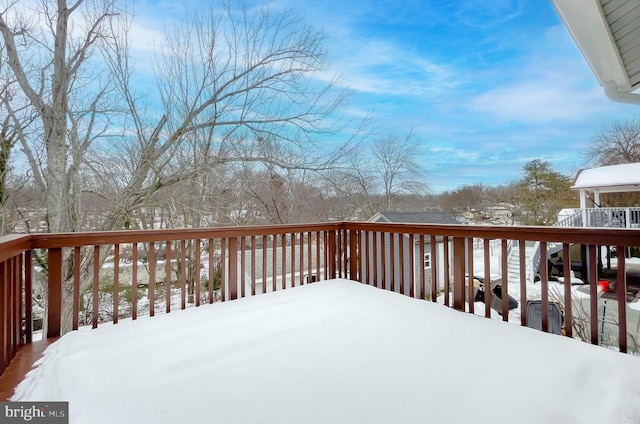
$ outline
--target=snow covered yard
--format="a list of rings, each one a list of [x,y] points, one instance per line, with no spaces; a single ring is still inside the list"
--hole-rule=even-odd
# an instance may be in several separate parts
[[[68,333],[53,345],[17,389],[13,400],[62,400],[70,402],[70,423],[139,423],[212,422],[237,423],[421,423],[425,422],[478,423],[640,423],[640,359],[558,336],[454,311],[448,308],[346,280],[333,280],[243,299],[168,314]]]

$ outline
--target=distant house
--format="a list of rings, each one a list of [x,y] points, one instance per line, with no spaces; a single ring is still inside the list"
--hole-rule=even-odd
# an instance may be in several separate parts
[[[430,236],[425,238],[422,254],[419,236],[415,235],[412,242],[410,235],[394,236],[392,241],[389,233],[384,233],[384,241],[381,235],[366,234],[371,245],[375,242],[380,249],[377,258],[369,257],[367,264],[362,271],[365,278],[369,275],[369,281],[375,282],[379,286],[385,281],[391,281],[392,272],[395,280],[403,282],[396,285],[395,291],[409,293],[412,280],[416,296],[423,297],[430,295],[431,291],[432,267],[436,261],[438,287],[441,287],[445,277],[444,256],[445,245],[442,237],[437,237],[435,245],[432,245]],[[406,223],[415,224],[436,224],[443,225],[460,224],[455,218],[448,214],[441,212],[378,212],[367,221],[372,222]],[[420,279],[424,269],[425,280],[425,293],[421,293],[420,286]],[[449,254],[452,248],[452,241],[448,240],[447,247]],[[366,244],[366,238],[361,241]]]

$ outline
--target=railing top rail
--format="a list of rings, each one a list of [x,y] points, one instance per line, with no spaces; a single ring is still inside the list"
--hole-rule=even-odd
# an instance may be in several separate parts
[[[247,226],[150,230],[132,230],[97,232],[59,233],[37,233],[25,235],[16,235],[0,237],[0,261],[9,258],[21,252],[34,248],[58,248],[88,245],[108,245],[138,242],[154,242],[195,239],[203,239],[227,237],[256,236],[319,231],[354,230],[405,233],[455,237],[495,239],[526,240],[591,244],[640,246],[640,232],[636,229],[612,228],[587,228],[524,226],[484,226],[390,223],[354,222],[332,222],[327,223]]]
[[[202,239],[227,237],[255,236],[294,233],[299,232],[329,231],[341,229],[343,222],[333,223],[267,225],[231,227],[190,228],[174,229],[132,230],[96,232],[61,233],[42,233],[32,234],[32,248],[54,248],[71,247],[79,245],[103,245],[138,242],[154,242],[195,239]]]
[[[640,211],[640,206],[601,206],[603,207],[583,208],[564,208],[564,210],[580,211],[584,210],[589,211],[606,211],[611,210],[618,211],[625,210],[636,211]]]
[[[444,225],[422,224],[354,222],[344,222],[344,229],[368,231],[396,232],[455,237],[471,237],[491,239],[533,240],[549,242],[561,242],[590,244],[640,246],[640,231],[632,229],[614,228],[586,228],[527,226],[488,226],[480,225],[476,226],[468,225]]]
[[[4,261],[28,250],[32,248],[31,242],[32,238],[31,235],[9,235],[0,237],[0,261]]]

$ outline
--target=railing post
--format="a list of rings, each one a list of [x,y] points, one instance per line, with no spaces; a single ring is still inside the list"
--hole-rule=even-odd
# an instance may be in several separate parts
[[[47,331],[47,338],[61,336],[61,321],[62,299],[62,248],[52,248],[48,250],[48,276]]]
[[[9,345],[7,325],[9,325],[9,309],[8,304],[9,292],[5,277],[4,266],[5,266],[4,262],[0,262],[0,373],[2,373],[11,360],[11,355],[9,352]]]
[[[538,249],[534,257],[535,257],[534,262],[536,262],[534,266],[529,262],[526,261],[526,240],[519,240],[519,261],[520,283],[520,300],[521,322],[522,327],[527,325],[527,295],[526,288],[527,276],[531,275],[531,281],[535,282],[535,270],[540,269],[539,247],[539,243],[534,244]]]
[[[587,194],[585,190],[581,189],[580,191],[579,189],[579,205],[580,211],[583,215],[583,217],[586,217],[587,199]],[[583,220],[583,227],[586,221]],[[595,196],[598,196],[597,192]]]
[[[349,277],[351,280],[360,281],[358,274],[358,268],[359,254],[357,246],[358,238],[359,236],[358,231],[350,230],[349,231]]]
[[[473,244],[474,238],[470,236],[467,240],[467,255],[468,273],[468,277],[463,278],[468,285],[467,290],[467,299],[469,306],[468,313],[475,314],[474,305],[475,298],[474,287],[474,278],[473,263],[474,259]]]
[[[457,310],[464,311],[465,309],[465,274],[465,249],[464,238],[458,237],[454,237],[453,242],[453,274],[454,279],[453,284],[453,308]]]
[[[93,273],[92,296],[92,328],[94,329],[98,327],[99,317],[99,310],[100,306],[99,301],[99,294],[100,262],[99,258],[100,254],[100,245],[95,245],[93,251]],[[150,295],[150,316],[153,316],[154,309],[154,300]],[[150,261],[150,270],[155,268],[155,262]],[[149,290],[151,290],[151,282],[152,278],[150,276],[150,281]],[[150,259],[153,251],[150,247]]]
[[[80,279],[81,249],[77,245],[74,249],[73,264],[73,291],[72,310],[73,314],[72,321],[72,330],[78,330],[79,324],[79,311],[80,289]],[[132,287],[137,287],[136,285],[132,285]],[[115,266],[115,260],[114,263]]]
[[[444,289],[444,303],[446,306],[450,306],[450,248],[450,241],[448,236],[443,236],[443,268],[444,280],[443,285]],[[432,258],[432,263],[434,262]]]
[[[149,316],[151,317],[155,316],[155,298],[156,276],[156,268],[157,264],[155,254],[155,241],[151,241],[149,244],[148,257],[149,274],[147,294],[149,301]]]
[[[589,300],[590,310],[590,324],[591,344],[598,345],[598,325],[599,323],[597,309],[598,311],[598,302],[597,289],[598,275],[596,251],[599,247],[595,245],[588,245],[588,252],[589,274],[589,290],[590,296]]]
[[[25,343],[32,343],[32,338],[33,309],[32,278],[32,255],[30,249],[24,253],[24,275],[25,305]]]
[[[492,293],[491,280],[491,259],[489,255],[490,249],[490,245],[491,241],[485,238],[483,241],[484,270],[484,292],[485,300],[484,298],[485,308],[485,318],[491,318]]]
[[[329,237],[328,238],[328,246],[326,247],[328,250],[328,270],[329,274],[327,278],[332,279],[336,278],[337,270],[337,261],[338,259],[336,253],[336,231],[332,230],[328,232]]]
[[[6,262],[0,262],[0,344],[1,342],[0,351],[0,375],[12,359],[12,355],[9,351],[10,346],[9,337],[9,288],[5,270],[6,266]]]
[[[502,268],[501,272],[502,276],[501,292],[502,306],[502,321],[508,321],[508,310],[509,312],[508,303],[508,283],[509,285],[508,276],[508,253],[507,255],[508,243],[504,238],[501,242],[501,246]]]
[[[238,241],[237,237],[232,237],[228,239],[229,261],[228,277],[229,285],[229,292],[230,300],[234,300],[238,298],[238,271],[237,267],[238,261]],[[283,278],[286,271],[284,268],[282,271]]]
[[[221,294],[221,301],[227,301],[226,285],[229,280],[228,278],[227,253],[227,238],[222,238],[221,241],[221,288],[220,286]],[[273,275],[275,276],[275,245],[276,247],[275,236],[274,238],[273,244],[274,270]],[[275,290],[275,278],[274,279],[274,292]]]
[[[17,352],[18,347],[22,344],[22,339],[21,335],[22,327],[22,315],[21,311],[22,299],[22,281],[19,263],[19,255],[9,261],[10,267],[10,277],[13,290],[12,303],[13,301],[12,310],[13,317],[12,318],[13,324],[12,333],[13,355]]]
[[[542,313],[541,323],[542,331],[544,332],[548,332],[549,325],[548,302],[549,295],[548,288],[548,280],[549,276],[547,251],[547,242],[540,242],[540,251],[541,259],[540,263],[541,287],[541,311],[547,311],[546,313]]]
[[[568,243],[563,243],[563,268],[564,308],[565,334],[568,337],[573,338],[573,333],[572,295],[571,286],[571,262],[570,247]],[[548,313],[548,311],[544,311],[543,313]],[[585,275],[582,273],[581,277]]]
[[[617,271],[615,287],[618,306],[618,326],[619,348],[620,352],[627,353],[627,327],[626,310],[627,306],[626,299],[626,259],[624,254],[626,246],[616,246],[616,251],[618,255],[618,269]]]

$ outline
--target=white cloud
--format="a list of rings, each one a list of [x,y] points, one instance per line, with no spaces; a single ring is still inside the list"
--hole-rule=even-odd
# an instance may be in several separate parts
[[[333,68],[343,75],[343,83],[353,89],[365,93],[400,96],[433,96],[445,90],[449,90],[455,86],[455,81],[452,77],[453,71],[448,65],[436,63],[422,56],[407,51],[400,46],[391,42],[380,40],[373,40],[363,43],[354,40],[347,50],[344,45],[339,49],[333,50]]]
[[[136,52],[136,55],[149,55],[151,58],[155,52],[162,44],[165,38],[164,31],[157,27],[159,22],[152,22],[142,18],[136,18],[132,23],[129,33],[132,50]]]
[[[490,27],[510,20],[520,15],[523,8],[520,0],[493,0],[489,1],[483,0],[463,0],[455,5],[458,9],[455,15],[457,20],[468,26],[483,28]]]
[[[489,78],[496,77],[495,81],[491,81],[484,90],[472,95],[465,107],[471,112],[491,116],[500,122],[515,122],[525,124],[542,124],[556,121],[570,123],[582,122],[610,113],[618,107],[606,98],[595,77],[571,40],[563,29],[556,26],[550,28],[541,35],[539,42],[532,46],[529,54],[512,62],[505,68],[491,71],[495,74],[484,75]]]
[[[468,161],[471,160],[478,160],[482,155],[482,153],[476,149],[472,150],[465,149],[453,147],[443,147],[433,147],[427,148],[427,154],[431,157],[437,157],[446,158],[446,162],[462,160]]]
[[[602,98],[604,94],[596,88],[575,88],[554,84],[548,80],[537,80],[539,81],[522,82],[490,90],[472,99],[468,105],[470,110],[477,113],[489,114],[502,121],[515,121],[520,123],[531,124],[555,121],[571,121],[582,120],[586,117],[597,115],[606,111],[608,106]]]

